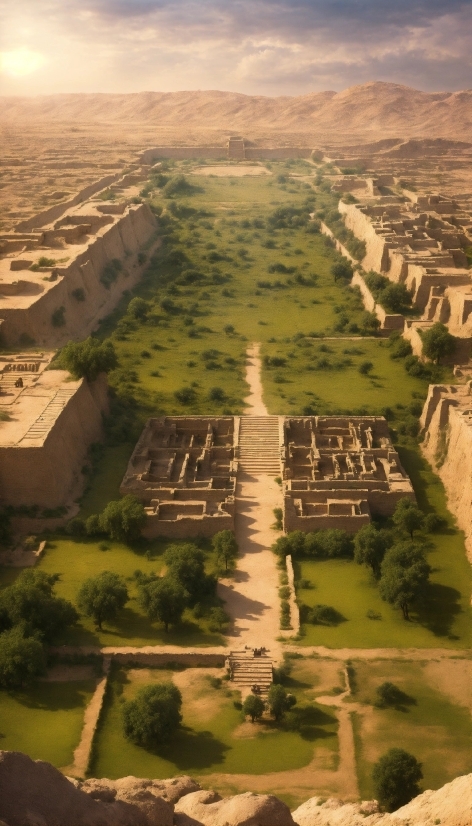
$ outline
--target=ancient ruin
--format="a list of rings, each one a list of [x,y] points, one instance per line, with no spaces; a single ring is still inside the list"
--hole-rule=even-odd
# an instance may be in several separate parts
[[[132,493],[145,504],[147,516],[145,535],[149,537],[162,536],[177,538],[200,535],[210,536],[221,530],[234,528],[236,477],[238,464],[236,459],[240,419],[231,417],[195,417],[168,417],[149,420],[131,457],[120,491],[123,495]]]
[[[14,230],[0,234],[0,332],[3,344],[10,347],[25,346],[59,346],[72,337],[83,337],[93,329],[101,318],[112,310],[124,290],[133,286],[141,275],[143,261],[138,260],[139,251],[152,241],[158,224],[148,205],[132,201],[138,194],[142,173],[136,172],[121,177],[104,187],[99,181],[99,194],[94,197],[96,190],[93,186],[77,197],[18,224]]]
[[[285,419],[283,452],[284,526],[285,531],[299,530],[310,531],[335,527],[354,532],[369,522],[372,514],[391,515],[399,499],[406,497],[415,498],[411,483],[402,466],[390,438],[386,419],[379,417],[303,417]]]
[[[392,515],[397,502],[405,496],[414,499],[413,489],[390,439],[386,419],[379,417],[305,417],[299,418],[267,417],[267,421],[275,420],[268,444],[253,445],[259,434],[253,428],[250,442],[241,444],[241,434],[247,423],[260,420],[253,417],[168,417],[149,420],[135,448],[120,488],[122,494],[134,493],[145,505],[147,514],[146,536],[190,537],[197,535],[211,535],[225,528],[234,529],[236,481],[238,473],[282,473],[284,498],[284,529],[309,531],[337,527],[354,532],[371,520],[371,514]],[[260,450],[267,453],[265,464],[259,457]]]
[[[51,362],[52,353],[27,353],[0,357],[0,482],[0,501],[2,505],[35,505],[50,509],[69,504],[73,494],[79,495],[83,484],[82,465],[90,444],[102,437],[102,413],[107,410],[107,381],[103,376],[90,384],[84,379],[72,382],[68,371],[46,369]]]

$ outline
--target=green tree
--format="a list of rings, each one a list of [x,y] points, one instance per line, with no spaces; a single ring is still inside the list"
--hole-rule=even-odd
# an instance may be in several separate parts
[[[0,687],[8,689],[23,687],[45,671],[45,658],[42,644],[35,636],[24,637],[22,627],[16,627],[0,634]]]
[[[233,532],[229,530],[223,530],[214,535],[212,542],[213,549],[215,550],[218,563],[224,562],[225,567],[225,571],[227,571],[229,565],[234,563],[238,553],[238,546]]]
[[[109,502],[100,516],[100,526],[101,530],[112,538],[121,541],[133,541],[140,537],[142,528],[146,519],[145,509],[135,496],[129,494],[119,500],[114,500]]]
[[[413,755],[400,748],[392,748],[383,755],[373,767],[372,778],[376,797],[383,809],[392,812],[405,805],[420,793],[419,783],[423,777],[422,766]]]
[[[84,377],[90,381],[95,380],[101,372],[107,373],[116,368],[118,363],[113,343],[109,340],[102,342],[95,338],[90,337],[81,342],[70,342],[63,347],[57,361],[57,366],[68,370],[76,379]]]
[[[123,728],[125,736],[134,743],[147,749],[156,749],[161,745],[167,743],[179,727],[182,719],[181,712],[182,698],[179,689],[171,682],[163,682],[157,684],[145,686],[138,691],[134,699],[125,703],[123,707]]]
[[[341,260],[335,262],[331,267],[331,273],[336,281],[340,279],[350,280],[353,275],[353,268],[351,263],[345,258],[341,258]]]
[[[127,310],[128,314],[132,316],[135,320],[145,320],[149,311],[149,304],[143,299],[139,297],[134,297],[128,305]]]
[[[81,611],[87,616],[92,618],[101,631],[103,621],[114,620],[129,599],[128,591],[124,579],[116,573],[108,571],[104,571],[95,577],[85,580],[78,593],[78,604]]]
[[[449,333],[447,327],[443,324],[438,322],[434,324],[422,334],[423,352],[426,357],[438,364],[442,358],[451,355],[455,352],[457,342],[455,337]]]
[[[196,546],[190,543],[186,543],[182,545],[170,545],[163,556],[168,568],[168,576],[174,578],[185,590],[189,596],[189,602],[191,606],[214,593],[216,586],[216,580],[211,576],[205,574],[205,557],[203,552]]]
[[[417,546],[411,542],[402,542],[390,548],[386,553],[381,566],[381,577],[379,585],[380,594],[383,599],[396,607],[401,608],[405,620],[409,620],[409,605],[425,593],[428,582],[430,567],[426,561],[423,551]]]
[[[265,704],[263,700],[258,696],[253,694],[249,694],[246,698],[243,704],[243,712],[245,716],[249,716],[253,723],[261,718],[264,712],[265,708]]]
[[[167,633],[170,624],[174,625],[180,622],[188,600],[188,594],[179,582],[175,579],[168,576],[161,578],[153,579],[142,584],[140,588],[140,603],[151,620],[162,622]]]
[[[13,584],[3,589],[0,593],[0,629],[6,630],[20,625],[37,634],[47,642],[53,641],[54,637],[69,626],[75,624],[78,619],[78,614],[73,605],[64,599],[57,597],[54,593],[54,585],[57,580],[57,575],[50,575],[40,570],[25,569]]]
[[[379,530],[371,523],[362,527],[357,533],[354,538],[354,559],[359,564],[364,564],[371,568],[374,575],[377,579],[380,577],[380,567],[387,549],[392,545],[392,538],[390,532],[386,530]]]
[[[413,501],[405,497],[399,500],[396,506],[393,516],[393,521],[400,529],[409,533],[412,539],[415,530],[419,530],[423,527],[424,521],[424,514]]]
[[[380,303],[388,312],[397,313],[401,313],[404,309],[409,307],[411,303],[411,296],[404,284],[396,283],[391,283],[380,291],[378,298]]]
[[[281,685],[275,685],[275,684],[270,687],[268,694],[267,703],[271,714],[277,722],[281,720],[284,715],[292,706],[296,704],[296,698],[292,695],[287,693],[286,689]]]

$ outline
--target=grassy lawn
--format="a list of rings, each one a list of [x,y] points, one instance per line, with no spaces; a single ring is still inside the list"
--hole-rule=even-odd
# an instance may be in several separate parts
[[[78,590],[84,580],[105,570],[115,571],[126,579],[130,600],[114,624],[105,623],[101,632],[96,629],[92,620],[82,617],[76,628],[69,629],[61,642],[71,645],[132,646],[175,644],[180,645],[224,645],[224,639],[220,634],[209,632],[204,618],[196,621],[190,611],[185,612],[182,624],[166,634],[160,624],[151,622],[142,611],[137,600],[138,592],[133,575],[137,568],[148,574],[152,572],[159,573],[163,565],[162,555],[171,540],[153,541],[133,549],[123,544],[109,540],[103,544],[94,540],[67,539],[55,537],[38,566],[47,573],[60,573],[60,578],[56,586],[56,593],[76,604]],[[208,567],[212,570],[212,556],[208,555]],[[106,550],[101,550],[99,545],[106,546]]]
[[[74,750],[78,745],[82,728],[84,711],[95,688],[95,681],[90,680],[71,682],[43,682],[36,684],[33,688],[14,693],[2,692],[0,699],[0,747],[5,750],[17,750],[25,753],[35,760],[45,760],[60,768],[72,764]]]
[[[244,723],[241,712],[233,705],[240,693],[232,691],[229,684],[223,681],[220,687],[212,687],[210,676],[224,673],[213,669],[190,669],[178,672],[152,669],[122,669],[115,670],[96,743],[96,758],[92,769],[95,776],[120,777],[131,773],[137,776],[152,777],[168,777],[184,773],[199,776],[222,772],[226,774],[263,774],[299,768],[309,763],[318,744],[334,753],[337,748],[336,721],[330,709],[313,704],[309,722],[302,733],[276,728],[270,719],[258,724]],[[173,679],[183,694],[183,725],[170,744],[155,753],[149,752],[128,742],[122,735],[121,712],[122,701],[134,696],[139,687],[149,682]],[[306,705],[305,686],[294,686],[300,704]]]
[[[345,412],[373,415],[381,414],[386,407],[396,404],[406,405],[411,402],[414,393],[422,397],[426,392],[426,383],[407,374],[402,363],[391,359],[389,350],[384,340],[361,339],[350,341],[342,338],[336,341],[303,338],[295,342],[280,341],[264,345],[261,355],[280,356],[286,360],[285,366],[275,368],[264,368],[263,375],[266,402],[270,413],[287,415],[314,414],[327,415]],[[374,365],[369,375],[359,373],[360,363],[370,361]]]
[[[359,784],[362,799],[369,799],[374,795],[370,777],[373,765],[383,753],[392,747],[400,747],[413,754],[422,763],[424,778],[422,785],[424,789],[437,788],[459,775],[472,772],[472,757],[470,751],[470,741],[472,734],[472,722],[469,709],[455,703],[447,696],[430,685],[423,664],[388,661],[367,663],[355,661],[353,665],[358,689],[352,700],[363,705],[355,714],[355,737]],[[393,682],[413,700],[398,709],[378,709],[369,704],[375,699],[375,688],[386,680]],[[448,663],[444,663],[444,668],[448,670]]]

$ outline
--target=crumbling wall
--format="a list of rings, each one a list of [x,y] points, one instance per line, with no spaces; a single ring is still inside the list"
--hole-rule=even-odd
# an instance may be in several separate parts
[[[142,269],[137,260],[137,253],[156,231],[157,221],[147,204],[130,207],[118,222],[103,231],[68,266],[54,268],[58,274],[57,281],[52,288],[40,295],[28,308],[2,308],[3,323],[1,329],[3,343],[9,347],[16,347],[26,335],[40,346],[60,346],[71,338],[84,336],[92,331],[100,319],[112,311],[124,290],[132,287],[141,276]],[[125,262],[116,280],[107,287],[100,280],[107,262],[115,258]],[[54,326],[52,322],[52,314],[61,307],[64,307],[64,325]],[[84,290],[86,301],[78,301],[73,292],[80,288]]]
[[[424,435],[422,446],[423,453],[440,477],[446,489],[449,509],[456,516],[459,527],[464,531],[468,557],[472,562],[472,459],[472,396],[470,384],[463,386],[431,385],[421,418],[422,431]]]
[[[106,376],[102,375],[93,383],[82,380],[74,394],[60,413],[42,445],[32,447],[19,445],[0,447],[0,500],[7,505],[38,505],[42,507],[53,508],[66,504],[72,492],[79,491],[82,483],[81,469],[90,444],[100,439],[103,434],[103,413],[107,410],[108,400]]]

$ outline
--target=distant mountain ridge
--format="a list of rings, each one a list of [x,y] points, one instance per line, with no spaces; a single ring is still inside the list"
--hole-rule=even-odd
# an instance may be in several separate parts
[[[162,127],[189,129],[193,127],[242,132],[264,130],[334,136],[338,131],[343,141],[350,140],[350,135],[372,139],[376,136],[426,137],[469,140],[472,133],[472,90],[427,93],[394,83],[370,82],[338,92],[329,91],[298,96],[265,97],[218,91],[147,92],[123,94],[62,94],[31,97],[0,97],[0,123],[12,125],[25,120],[64,122],[107,122],[115,124],[147,123]]]

